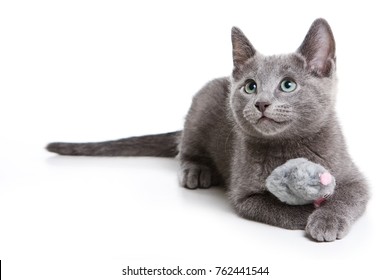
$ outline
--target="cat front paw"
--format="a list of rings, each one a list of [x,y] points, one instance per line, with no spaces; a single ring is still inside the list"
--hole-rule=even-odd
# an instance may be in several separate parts
[[[317,241],[322,242],[328,242],[343,238],[349,231],[351,223],[347,218],[326,209],[321,208],[318,209],[310,215],[305,229],[307,234],[312,238]]]
[[[196,163],[190,163],[186,162],[188,163],[182,164],[180,183],[183,187],[185,187],[190,189],[203,188],[207,188],[211,187],[211,170],[207,166],[195,164]]]

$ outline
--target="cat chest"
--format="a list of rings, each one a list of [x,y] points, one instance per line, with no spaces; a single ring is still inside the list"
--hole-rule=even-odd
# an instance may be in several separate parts
[[[263,178],[263,179],[267,178],[274,169],[283,164],[291,158],[280,154],[274,154],[276,155],[268,154],[261,154],[257,156],[252,158],[252,165],[254,168],[253,172],[254,171],[257,175],[259,177]]]
[[[243,157],[241,161],[236,161],[236,164],[232,170],[233,185],[238,186],[245,186],[245,188],[254,192],[266,191],[265,183],[267,178],[272,172],[275,168],[283,164],[288,160],[284,157],[275,157],[263,155],[253,155]]]

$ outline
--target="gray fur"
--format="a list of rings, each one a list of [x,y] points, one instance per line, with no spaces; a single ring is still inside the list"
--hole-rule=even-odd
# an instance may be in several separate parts
[[[108,141],[91,143],[67,143],[59,142],[51,143],[46,147],[48,151],[57,153],[61,155],[86,156],[142,156],[165,157],[175,157],[178,153],[178,143],[181,131],[175,132],[126,138],[112,141]]]
[[[233,57],[234,67],[232,77],[216,79],[210,82],[195,95],[179,139],[178,156],[181,167],[181,184],[189,189],[206,188],[212,185],[222,185],[227,187],[228,195],[237,213],[245,218],[289,229],[306,229],[307,234],[316,241],[331,241],[344,237],[355,220],[364,212],[368,199],[368,192],[366,180],[351,160],[335,113],[335,94],[337,81],[335,67],[335,44],[331,30],[326,20],[318,19],[312,25],[303,43],[296,52],[285,55],[264,56],[257,52],[242,32],[237,28],[232,28]],[[292,206],[281,202],[266,189],[266,180],[273,170],[288,160],[302,157],[321,165],[332,173],[337,182],[333,196],[320,208],[314,209],[313,205],[302,205]],[[107,155],[152,155],[142,142],[138,148],[137,141],[130,140],[132,145],[126,147],[126,152],[120,153],[121,145],[113,154],[109,147]],[[280,82],[286,77],[294,80],[299,85],[294,92],[288,93],[280,91]],[[254,80],[258,85],[256,94],[248,94],[243,91],[248,78]],[[49,146],[51,151],[67,154],[66,144]],[[176,133],[163,140],[162,150],[166,149],[167,139],[176,146]],[[259,101],[269,105],[261,112],[256,106]],[[70,149],[74,155],[80,151]],[[155,143],[159,143],[160,138],[156,136]],[[89,152],[86,144],[82,150]],[[163,155],[175,156],[174,152]],[[116,143],[107,142],[108,147]],[[98,155],[105,155],[104,151]]]
[[[320,165],[303,158],[297,158],[290,160],[273,170],[266,180],[266,186],[268,190],[283,202],[292,205],[296,205],[309,204],[321,198],[328,198],[333,194],[336,182],[333,176],[331,181],[328,185],[323,185],[320,180],[320,175],[328,172],[324,167]]]

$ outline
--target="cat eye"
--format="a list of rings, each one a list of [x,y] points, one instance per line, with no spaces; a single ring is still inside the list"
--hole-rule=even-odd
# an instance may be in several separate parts
[[[251,94],[256,93],[257,91],[257,85],[255,81],[253,80],[248,80],[245,85],[244,89],[246,93]]]
[[[287,78],[283,80],[280,85],[280,89],[284,92],[288,93],[293,91],[297,88],[297,84],[291,79]]]

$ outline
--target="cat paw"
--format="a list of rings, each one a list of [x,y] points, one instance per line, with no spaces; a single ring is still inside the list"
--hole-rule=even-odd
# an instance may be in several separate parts
[[[203,165],[192,164],[194,163],[189,164],[187,163],[182,168],[181,181],[180,179],[181,183],[182,186],[190,189],[203,188],[209,188],[211,185],[211,169]]]
[[[328,210],[318,209],[309,216],[308,222],[305,229],[307,234],[316,241],[323,242],[325,241],[328,242],[343,238],[348,233],[351,224],[347,218],[340,215],[334,213]]]

